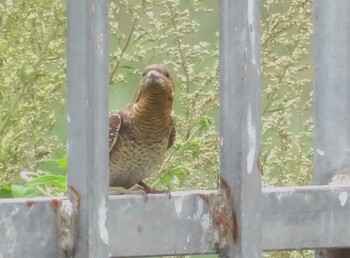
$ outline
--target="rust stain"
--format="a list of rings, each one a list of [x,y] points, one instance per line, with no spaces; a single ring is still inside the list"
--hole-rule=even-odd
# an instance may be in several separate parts
[[[212,220],[212,227],[209,234],[209,240],[213,246],[217,253],[222,253],[226,250],[236,242],[238,237],[238,229],[236,217],[236,214],[233,207],[233,201],[232,192],[229,186],[225,180],[221,178],[220,181],[220,188],[218,192],[209,194],[200,194],[199,197],[204,200],[207,205],[208,209],[208,213]]]
[[[233,239],[235,243],[237,241],[238,233],[238,229],[236,215],[233,205],[233,197],[232,192],[229,186],[226,181],[222,178],[220,178],[220,184],[221,188],[224,192],[224,196],[226,197],[226,204],[227,202],[226,212],[230,212],[230,214],[225,214],[225,221],[222,219],[217,222],[222,223],[226,223],[226,224],[230,229],[232,235],[232,239]],[[220,215],[218,218],[222,218]]]
[[[262,161],[261,163],[261,149],[258,156],[256,163],[258,164],[256,164],[259,172],[260,172],[263,177],[264,174]]]
[[[29,208],[31,208],[33,206],[34,202],[31,200],[29,200],[25,202],[26,206]]]
[[[53,208],[56,213],[57,211],[57,210],[61,202],[60,200],[56,199],[52,199],[51,201],[51,205]]]
[[[62,201],[54,200],[52,201],[52,205],[54,208],[56,216],[56,224],[58,239],[59,253],[58,257],[73,257],[75,253],[76,249],[76,241],[79,234],[79,222],[80,196],[73,186],[68,186],[68,190],[67,192],[68,198]]]
[[[200,198],[204,200],[208,206],[209,206],[211,202],[212,202],[216,195],[215,193],[206,194],[202,194],[200,193],[198,194]]]
[[[68,186],[68,193],[71,198],[72,203],[77,206],[78,212],[80,209],[80,195],[73,186]]]

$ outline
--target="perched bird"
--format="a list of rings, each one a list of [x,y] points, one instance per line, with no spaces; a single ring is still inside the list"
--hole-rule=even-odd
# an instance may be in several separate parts
[[[133,103],[109,117],[109,151],[110,187],[121,187],[128,189],[137,184],[143,187],[147,194],[152,190],[142,181],[155,171],[163,160],[166,150],[172,146],[175,138],[175,120],[172,114],[172,104],[174,97],[174,85],[171,77],[166,67],[162,65],[149,65],[144,70],[143,75],[137,97]]]

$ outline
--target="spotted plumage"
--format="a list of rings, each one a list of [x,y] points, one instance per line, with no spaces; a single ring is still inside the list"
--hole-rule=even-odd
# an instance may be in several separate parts
[[[141,82],[141,86],[135,102],[118,112],[110,116],[109,121],[109,154],[110,176],[110,186],[122,187],[128,189],[134,185],[139,183],[153,172],[155,172],[160,163],[163,161],[166,150],[172,146],[175,138],[175,120],[172,114],[172,106],[174,90],[173,82],[167,69],[161,65],[152,65],[145,68]]]

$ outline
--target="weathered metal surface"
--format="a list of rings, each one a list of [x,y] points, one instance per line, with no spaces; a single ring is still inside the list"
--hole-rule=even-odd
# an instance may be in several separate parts
[[[53,205],[55,212],[55,217],[57,236],[59,251],[58,256],[59,258],[72,257],[74,256],[77,246],[76,244],[79,231],[78,229],[79,225],[79,217],[80,197],[77,192],[74,191],[74,189],[70,188],[70,198],[61,201],[56,204],[58,205]]]
[[[339,174],[350,175],[350,68],[350,20],[349,16],[350,8],[350,1],[346,0],[339,0],[330,2],[326,0],[319,0],[314,2],[314,52],[315,68],[314,99],[315,103],[314,120],[315,127],[314,132],[314,172],[315,184],[327,184],[335,174]],[[315,257],[324,258],[329,258],[350,257],[350,250],[335,251],[330,250],[326,251],[318,251]],[[349,224],[342,224],[342,226],[350,230]],[[327,238],[327,234],[319,237],[322,238]]]
[[[172,193],[172,198],[161,194],[149,195],[147,202],[142,195],[120,196],[111,196],[107,226],[109,233],[109,251],[111,256],[129,256],[212,253],[217,252],[220,224],[214,214],[208,207],[212,200],[219,199],[215,210],[220,212],[219,202],[222,202],[217,191],[199,191],[197,192],[178,192]],[[310,186],[293,188],[268,188],[263,190],[262,205],[263,234],[262,241],[263,250],[311,249],[322,247],[350,247],[350,215],[350,186]],[[0,257],[56,257],[58,250],[58,244],[54,209],[63,200],[57,199],[37,198],[35,199],[0,199]],[[230,218],[230,216],[220,216],[218,218]]]
[[[335,174],[344,173],[350,174],[350,69],[350,19],[349,15],[350,9],[350,1],[344,0],[332,1],[332,3],[326,0],[319,0],[314,3],[315,7],[314,24],[314,39],[315,77],[314,100],[315,104],[314,113],[314,148],[315,184],[327,184]]]
[[[156,255],[173,255],[203,253],[215,253],[215,242],[211,242],[217,238],[210,230],[213,224],[207,205],[207,199],[214,198],[216,191],[202,191],[197,193],[191,192],[172,193],[172,197],[169,201],[168,195],[149,195],[147,202],[142,196],[112,196],[110,200],[109,220],[110,252],[112,256],[129,256]]]
[[[268,188],[263,191],[263,250],[309,249],[313,249],[319,247],[331,247],[350,246],[350,186],[336,186],[332,187],[328,186],[307,186],[303,187]]]
[[[260,102],[261,85],[260,64],[260,0],[220,0],[220,77],[221,149],[221,178],[229,186],[232,197],[233,207],[238,227],[236,241],[229,241],[227,248],[221,249],[221,257],[235,257],[246,258],[261,257],[261,216],[260,212],[261,196],[261,175],[257,167],[261,145]]]
[[[38,258],[57,257],[58,251],[58,246],[56,230],[55,213],[55,209],[61,201],[60,199],[37,198],[35,199],[0,199],[0,257],[8,258],[17,257],[34,257]]]
[[[67,28],[68,32],[67,41],[67,74],[68,94],[67,98],[68,114],[68,157],[69,161],[68,174],[68,184],[75,189],[80,198],[78,234],[75,257],[108,257],[108,232],[106,228],[107,210],[108,205],[107,201],[109,173],[108,164],[108,48],[107,44],[108,38],[108,20],[107,16],[108,0],[75,0],[67,2]],[[69,191],[67,196],[72,197]]]

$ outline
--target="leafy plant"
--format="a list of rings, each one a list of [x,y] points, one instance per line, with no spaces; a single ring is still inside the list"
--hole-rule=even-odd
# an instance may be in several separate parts
[[[0,2],[0,77],[1,84],[0,93],[0,180],[1,184],[12,182],[23,168],[35,170],[38,165],[35,161],[49,156],[52,151],[59,149],[56,137],[47,135],[55,123],[55,113],[52,108],[55,104],[63,103],[62,88],[65,82],[65,59],[64,55],[65,29],[65,18],[63,5],[61,1],[48,2],[43,0],[33,0],[29,1],[21,0],[16,1],[8,0]]]
[[[263,7],[262,61],[263,89],[263,111],[262,115],[263,129],[263,149],[262,156],[264,172],[264,181],[266,185],[284,186],[289,185],[305,185],[311,183],[312,171],[312,134],[313,124],[311,112],[312,104],[312,90],[310,64],[310,47],[312,30],[311,15],[311,0],[293,0],[283,4],[278,0],[268,0]]]
[[[67,157],[57,159],[41,160],[40,164],[41,163],[54,163],[57,165],[61,172],[60,174],[55,174],[45,171],[41,171],[39,170],[35,172],[23,171],[20,174],[21,180],[21,184],[3,184],[0,188],[0,198],[21,198],[39,196],[61,196],[65,195],[66,190],[67,186],[65,173],[67,168]]]

